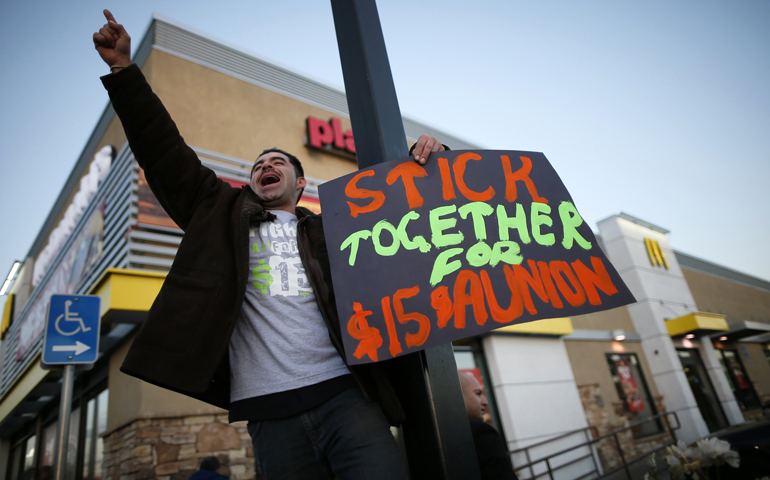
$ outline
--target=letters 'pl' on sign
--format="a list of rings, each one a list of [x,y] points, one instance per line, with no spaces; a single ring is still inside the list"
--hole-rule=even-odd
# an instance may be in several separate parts
[[[561,180],[542,152],[472,150],[433,153],[424,167],[408,158],[388,162],[327,182],[319,187],[327,243],[346,357],[350,364],[375,362],[493,330],[498,327],[541,319],[577,315],[618,307],[636,301],[600,248],[590,227],[584,222]]]
[[[306,121],[307,147],[319,149],[354,157],[356,152],[352,129],[343,130],[341,120],[337,118],[332,118],[328,122],[309,115]]]

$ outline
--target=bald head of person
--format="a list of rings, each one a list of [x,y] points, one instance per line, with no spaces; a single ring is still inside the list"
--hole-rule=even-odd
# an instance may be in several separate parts
[[[459,373],[460,383],[468,417],[483,421],[483,415],[487,408],[487,399],[481,386],[475,376],[471,372]]]

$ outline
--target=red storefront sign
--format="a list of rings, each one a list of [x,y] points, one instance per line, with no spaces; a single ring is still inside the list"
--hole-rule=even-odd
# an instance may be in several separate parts
[[[617,360],[615,363],[623,392],[630,411],[634,412],[639,411],[644,409],[644,406],[639,389],[633,376],[628,360]]]
[[[315,117],[309,116],[306,120],[308,147],[325,150],[335,150],[341,153],[355,155],[355,148],[352,130],[343,130],[340,119],[336,118],[332,118],[328,122]]]

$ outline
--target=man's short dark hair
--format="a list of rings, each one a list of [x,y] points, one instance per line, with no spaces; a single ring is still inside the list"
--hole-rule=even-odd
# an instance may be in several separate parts
[[[290,161],[295,170],[297,177],[304,177],[304,170],[300,161],[297,157],[279,148],[273,147],[274,148],[267,149],[260,153],[257,158],[258,158],[268,153],[272,153],[273,152],[282,154],[289,158]],[[252,175],[256,164],[256,159],[251,171]]]
[[[217,457],[214,456],[204,457],[200,464],[200,470],[216,471],[221,466],[220,462]]]

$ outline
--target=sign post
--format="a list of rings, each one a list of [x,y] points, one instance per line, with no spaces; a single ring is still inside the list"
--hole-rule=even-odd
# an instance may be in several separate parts
[[[382,366],[388,372],[405,410],[407,419],[403,427],[404,444],[411,479],[429,478],[473,480],[480,478],[480,474],[451,344],[445,344],[386,362]],[[359,169],[408,156],[408,148],[375,0],[331,0],[351,122],[353,127],[357,160]]]
[[[54,463],[55,467],[54,480],[64,480],[66,472],[66,465],[75,365],[84,365],[93,364],[98,356],[100,298],[96,296],[76,295],[51,295],[46,323],[42,360],[44,368],[50,369],[63,366],[62,386]]]

